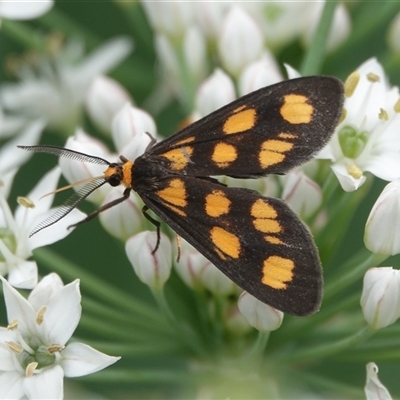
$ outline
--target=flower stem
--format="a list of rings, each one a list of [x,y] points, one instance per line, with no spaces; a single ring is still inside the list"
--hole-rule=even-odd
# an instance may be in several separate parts
[[[366,271],[370,268],[375,267],[385,260],[388,256],[384,255],[370,253],[369,255],[357,265],[350,266],[343,274],[336,279],[332,280],[326,284],[324,296],[324,301],[329,302],[339,291],[343,291],[349,286],[355,282],[363,276]]]
[[[62,276],[71,279],[76,279],[78,276],[82,283],[82,287],[89,293],[96,297],[100,297],[103,301],[106,300],[119,309],[123,309],[135,314],[139,317],[147,320],[152,323],[167,328],[165,319],[161,313],[152,307],[145,303],[136,299],[111,285],[103,280],[86,271],[57,253],[47,248],[41,248],[34,251],[34,257],[52,271],[56,272]]]
[[[325,3],[321,17],[311,43],[301,65],[300,70],[303,76],[316,74],[320,71],[326,51],[326,44],[333,19],[334,14],[337,4],[337,0],[332,0]]]
[[[279,358],[279,362],[290,363],[307,363],[338,354],[350,349],[366,340],[373,335],[377,331],[367,326],[357,332],[345,338],[335,342],[309,348],[304,348],[298,351],[294,351],[288,355],[283,355]]]
[[[198,337],[189,324],[184,321],[177,320],[166,299],[164,291],[155,289],[152,288],[152,293],[160,308],[162,313],[165,315],[170,324],[172,329],[176,331],[179,339],[193,352],[198,355],[204,355],[205,353],[204,349],[200,342]]]
[[[45,49],[45,38],[38,31],[33,29],[28,25],[21,22],[4,19],[2,19],[1,23],[1,27],[2,33],[4,33],[27,48],[34,49],[41,51]]]

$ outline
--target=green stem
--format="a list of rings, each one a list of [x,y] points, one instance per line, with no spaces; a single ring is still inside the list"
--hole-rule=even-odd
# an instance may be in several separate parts
[[[252,358],[261,360],[263,357],[264,352],[267,346],[267,345],[270,335],[271,332],[263,332],[259,331],[257,335],[256,341],[255,341],[253,346],[249,352],[248,353],[249,358]]]
[[[143,319],[147,319],[149,323],[158,324],[168,329],[164,318],[160,312],[145,303],[138,300],[127,294],[87,271],[53,251],[47,248],[39,248],[34,251],[34,256],[38,262],[43,263],[49,270],[57,272],[59,275],[71,280],[79,278],[85,291],[99,298],[103,301],[108,301],[118,309],[123,309],[128,311]]]
[[[317,74],[321,69],[326,51],[326,45],[334,14],[337,4],[337,0],[332,0],[325,3],[324,8],[319,22],[311,43],[301,65],[300,69],[302,76]]]
[[[370,253],[364,260],[357,265],[352,266],[340,276],[335,279],[333,279],[325,286],[324,301],[328,302],[339,292],[343,291],[358,280],[362,278],[366,271],[370,268],[375,267],[382,263],[388,256],[384,255]]]
[[[153,321],[141,318],[133,318],[125,312],[120,311],[114,307],[110,307],[91,298],[85,297],[82,298],[82,306],[85,314],[92,314],[103,319],[107,319],[108,323],[118,326],[121,329],[138,329],[154,333],[160,333],[164,335],[172,333],[168,330],[166,332],[165,326],[157,324]]]
[[[303,384],[307,384],[320,390],[326,391],[330,391],[335,397],[350,398],[359,399],[363,398],[363,393],[362,388],[348,385],[333,379],[330,379],[324,376],[318,375],[314,373],[309,373],[302,371],[297,370],[294,371],[295,375]],[[328,396],[326,395],[323,397],[328,398]]]
[[[163,314],[167,317],[167,319],[171,326],[178,334],[179,339],[195,354],[204,356],[205,352],[200,342],[198,337],[191,327],[185,321],[181,321],[177,320],[166,299],[165,294],[163,290],[152,289],[152,293]]]
[[[95,35],[83,25],[78,23],[66,14],[61,11],[55,6],[50,12],[44,15],[40,18],[39,22],[43,25],[48,29],[55,31],[61,32],[69,38],[79,38],[79,40],[84,42],[89,48],[97,46],[101,43],[101,38]]]
[[[139,384],[143,384],[145,383],[153,385],[153,384],[168,383],[188,384],[191,380],[192,375],[184,371],[173,371],[165,369],[157,371],[158,370],[143,370],[145,369],[135,370],[130,369],[124,370],[115,368],[101,371],[95,374],[92,374],[79,378],[80,381],[93,382],[111,382],[114,384],[118,383]]]
[[[28,24],[22,22],[2,19],[1,24],[1,28],[2,32],[21,44],[25,47],[42,51],[46,48],[46,42],[45,37],[36,30],[31,28]]]
[[[148,343],[132,344],[134,343],[117,343],[113,341],[108,341],[80,340],[74,337],[75,341],[85,342],[94,348],[105,353],[125,357],[137,358],[142,357],[148,357],[173,356],[175,357],[182,352],[182,346],[176,341],[157,340],[153,340]]]
[[[331,356],[336,355],[354,347],[363,342],[373,335],[377,331],[367,326],[357,332],[345,338],[335,342],[309,348],[304,348],[299,351],[295,351],[288,355],[281,355],[278,362],[289,363],[307,363],[322,359]]]
[[[152,335],[147,332],[138,331],[133,329],[129,330],[123,329],[119,329],[113,325],[108,323],[108,321],[104,319],[93,318],[93,317],[83,314],[80,321],[79,327],[84,329],[88,331],[92,336],[95,332],[97,336],[98,334],[105,338],[113,338],[113,340],[123,340],[129,343],[136,341],[146,342],[146,341],[150,342],[160,338],[161,336]]]

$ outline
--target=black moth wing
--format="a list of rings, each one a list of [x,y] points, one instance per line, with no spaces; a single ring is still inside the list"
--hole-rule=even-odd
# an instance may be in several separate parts
[[[162,166],[169,172],[195,176],[226,175],[241,178],[257,177],[272,173],[285,173],[294,167],[306,162],[327,144],[340,118],[343,101],[343,84],[334,77],[312,76],[284,81],[255,91],[238,99],[190,125],[168,138],[155,145],[143,156]]]
[[[310,233],[294,212],[280,199],[263,197],[257,191],[241,188],[230,188],[202,179],[184,176],[165,176],[154,181],[151,185],[147,182],[134,188],[148,207],[167,223],[170,227],[191,244],[240,287],[261,301],[289,314],[301,316],[310,314],[319,309],[322,289],[322,272],[318,253]]]

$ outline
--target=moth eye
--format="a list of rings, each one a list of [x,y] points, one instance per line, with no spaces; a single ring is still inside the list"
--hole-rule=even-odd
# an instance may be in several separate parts
[[[112,174],[107,180],[107,181],[110,185],[114,187],[119,186],[121,182],[121,178],[119,174]]]

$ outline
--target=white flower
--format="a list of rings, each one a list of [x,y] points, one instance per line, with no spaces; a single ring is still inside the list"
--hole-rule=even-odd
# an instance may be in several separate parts
[[[388,44],[392,51],[397,52],[395,53],[400,53],[400,13],[398,13],[394,18],[392,21],[388,30],[387,39]]]
[[[371,251],[375,253],[389,255],[395,255],[400,253],[400,179],[396,179],[387,185],[379,196],[371,210],[365,227],[364,242],[366,247]]]
[[[274,84],[283,80],[283,78],[276,61],[272,54],[268,51],[264,51],[262,58],[255,62],[248,64],[244,69],[239,79],[239,94],[244,95],[261,88],[267,86]]]
[[[64,147],[79,152],[103,158],[111,162],[117,160],[117,156],[110,153],[104,144],[99,140],[89,135],[80,129],[77,129],[74,136],[68,138]],[[59,157],[59,164],[63,175],[70,184],[92,177],[103,175],[105,169],[104,165],[98,165],[71,159],[64,157]],[[110,185],[103,185],[86,198],[97,205],[102,203],[111,189]]]
[[[318,208],[322,203],[323,200],[322,195],[322,191],[318,184],[311,179],[300,169],[297,169],[290,172],[281,179],[284,181],[284,188],[281,197],[289,203],[292,209],[304,218],[311,216]]]
[[[283,46],[293,40],[302,33],[306,25],[310,23],[304,16],[312,15],[312,11],[316,6],[316,2],[307,2],[299,1],[293,2],[281,1],[258,2],[256,7],[250,11],[253,17],[256,18],[261,28],[267,44],[269,48],[278,48]],[[248,3],[254,4],[252,1]]]
[[[35,286],[38,278],[36,262],[27,260],[32,256],[32,251],[36,248],[50,244],[62,239],[67,236],[70,232],[67,227],[77,222],[86,216],[78,210],[74,210],[67,215],[64,219],[29,238],[30,231],[41,222],[54,213],[54,209],[50,209],[53,197],[53,194],[40,199],[41,196],[54,190],[57,184],[60,174],[59,168],[55,168],[44,176],[33,190],[28,194],[27,198],[21,198],[14,217],[5,198],[0,193],[0,225],[1,229],[0,240],[0,275],[8,275],[9,282],[14,286],[21,288],[31,288]]]
[[[376,329],[380,329],[392,324],[400,317],[400,270],[395,270],[391,267],[382,267],[378,268],[372,268],[367,271],[364,277],[363,288],[361,300],[361,304],[364,316],[369,325]]]
[[[67,344],[78,324],[81,316],[81,298],[78,279],[65,286],[57,274],[50,274],[43,278],[31,293],[27,300],[22,296],[3,279],[3,289],[9,324],[7,328],[0,328],[0,398],[36,398],[59,399],[63,398],[63,377],[73,377],[82,376],[96,372],[118,361],[119,357],[112,357],[99,352],[91,347],[81,343],[75,343]]]
[[[142,2],[145,11],[149,19],[151,24],[156,31],[171,37],[179,37],[183,35],[187,28],[191,26],[194,15],[194,9],[190,2],[156,2],[146,0]]]
[[[0,153],[0,192],[3,197],[7,198],[13,182],[13,178],[23,164],[33,155],[28,152],[23,151],[17,148],[17,145],[34,145],[38,143],[41,134],[44,127],[43,121],[35,120],[21,127],[20,135],[16,135],[10,140],[1,146]]]
[[[193,96],[192,91],[206,75],[207,69],[206,46],[205,39],[201,31],[196,26],[190,27],[180,41],[176,41],[164,34],[157,34],[155,40],[155,48],[161,65],[163,69],[162,74],[163,82],[169,91],[180,97],[183,102],[191,102]],[[161,99],[155,98],[155,102],[159,103]]]
[[[115,80],[103,75],[100,75],[93,80],[88,90],[86,98],[86,109],[91,119],[96,126],[104,132],[108,133],[110,130],[112,121],[117,112],[127,103],[132,101],[131,97],[127,91]]]
[[[238,6],[233,6],[225,17],[218,40],[218,48],[222,64],[227,71],[234,76],[238,76],[246,65],[261,58],[263,51],[263,36],[259,27],[255,21],[248,13]]]
[[[269,332],[278,329],[281,325],[284,317],[284,313],[260,301],[248,293],[247,292],[243,292],[238,301],[238,306],[240,311],[246,319],[248,323],[256,329],[260,331]]]
[[[131,263],[134,270],[137,275],[142,282],[154,289],[161,289],[165,283],[169,278],[172,266],[172,248],[170,240],[165,234],[161,233],[158,250],[153,253],[157,243],[157,232],[144,231],[133,236],[127,240],[125,248],[128,258]]]
[[[131,192],[131,196],[126,200],[116,206],[109,209],[99,214],[100,221],[102,225],[108,233],[124,242],[130,237],[142,231],[144,227],[144,216],[142,210],[143,204],[137,195]],[[100,206],[102,206],[118,198],[122,197],[123,193],[119,190],[111,189]]]
[[[124,38],[118,38],[108,42],[93,52],[84,60],[72,65],[67,54],[59,54],[56,59],[52,60],[43,59],[37,67],[38,71],[29,71],[23,70],[21,76],[21,82],[13,84],[4,84],[0,91],[0,100],[6,110],[33,118],[41,117],[53,127],[72,132],[78,124],[87,92],[93,79],[97,76],[110,70],[120,63],[130,52],[132,48],[131,40]],[[77,49],[69,48],[70,52]]]
[[[366,382],[364,389],[367,400],[391,400],[392,398],[389,392],[386,388],[380,381],[378,377],[378,366],[372,362],[367,364],[366,369],[367,373]]]
[[[37,18],[46,13],[51,9],[54,3],[53,0],[43,0],[39,1],[35,0],[24,0],[23,4],[17,1],[0,1],[0,18],[4,18],[12,20],[25,20]]]
[[[344,119],[340,124],[327,147],[320,153],[319,158],[326,158],[331,159],[333,163],[332,168],[344,190],[349,191],[355,190],[362,185],[365,180],[364,172],[368,171],[379,178],[390,181],[400,177],[400,134],[400,100],[399,92],[397,87],[390,88],[381,65],[374,59],[370,59],[359,67],[347,80],[345,86],[346,101],[344,107]]]
[[[196,99],[196,110],[199,114],[199,116],[204,116],[233,101],[236,97],[233,83],[230,77],[220,69],[216,69],[211,76],[206,79],[200,86],[198,89]]]
[[[151,141],[151,137],[156,138],[157,130],[155,123],[151,116],[142,109],[126,104],[116,115],[112,123],[112,137],[118,153],[129,159],[134,160],[145,152]]]
[[[175,268],[182,279],[188,286],[196,290],[208,289],[212,293],[218,295],[226,296],[236,292],[237,288],[236,284],[225,275],[207,259],[196,249],[184,240],[181,240],[181,253],[179,261]]]

